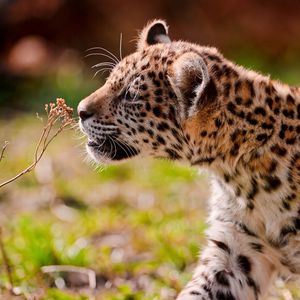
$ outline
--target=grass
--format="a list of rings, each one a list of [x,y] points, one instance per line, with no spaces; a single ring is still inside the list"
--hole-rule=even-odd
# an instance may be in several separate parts
[[[83,149],[75,135],[70,139],[70,132],[65,132],[53,143],[35,171],[3,189],[0,198],[0,225],[4,230],[4,244],[13,268],[14,284],[20,288],[28,299],[59,300],[77,299],[138,300],[173,299],[190,277],[198,257],[199,247],[204,244],[205,218],[205,203],[208,193],[207,177],[195,169],[161,160],[134,160],[128,163],[97,170],[83,160],[84,156]],[[34,148],[32,141],[39,136],[40,121],[26,115],[0,124],[3,129],[0,140],[8,140],[13,136],[4,160],[1,165],[0,181],[6,179],[30,163]],[[97,287],[94,291],[87,290],[87,284],[80,287],[82,279],[61,274],[52,274],[48,276],[42,273],[41,268],[48,265],[69,265],[85,267],[94,270],[97,276]],[[0,282],[2,287],[6,285],[8,280],[0,257]],[[61,290],[55,287],[59,278],[63,278],[65,284],[68,289]],[[19,299],[11,296],[2,288],[0,294],[5,299]],[[296,297],[300,297],[298,290],[294,289],[292,294]],[[273,300],[286,298],[272,297]]]
[[[86,299],[77,291],[74,295],[74,287],[65,293],[54,288],[53,280],[41,272],[41,267],[47,265],[68,265],[83,266],[94,270],[97,275],[97,287],[94,292],[96,299],[172,299],[191,275],[190,271],[197,258],[198,246],[203,240],[203,233],[205,228],[204,209],[206,194],[206,177],[194,169],[164,161],[138,160],[117,166],[108,167],[101,171],[84,162],[83,146],[79,146],[80,141],[70,137],[70,132],[65,132],[54,142],[34,173],[29,174],[3,189],[0,204],[0,223],[4,230],[4,243],[13,267],[14,282],[27,294],[36,295],[42,299]],[[40,121],[25,115],[9,122],[2,122],[0,125],[3,129],[1,139],[11,141],[1,166],[1,181],[13,175],[30,163],[34,147],[32,141],[39,136]],[[1,266],[0,282],[7,283],[4,270]],[[76,285],[76,281],[70,284]]]

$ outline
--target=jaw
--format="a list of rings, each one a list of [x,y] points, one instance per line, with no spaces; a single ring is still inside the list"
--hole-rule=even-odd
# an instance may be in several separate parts
[[[109,141],[97,144],[97,143],[88,141],[86,147],[87,152],[92,159],[96,162],[102,164],[117,164],[128,160],[139,155],[140,151],[134,147],[119,141],[116,143],[112,143]]]

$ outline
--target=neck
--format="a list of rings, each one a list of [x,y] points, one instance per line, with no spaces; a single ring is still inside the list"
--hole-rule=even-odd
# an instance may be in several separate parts
[[[185,132],[189,132],[192,137],[189,146],[193,154],[189,160],[192,165],[204,166],[221,177],[227,182],[238,176],[242,173],[246,175],[247,180],[254,181],[258,178],[267,178],[265,182],[265,189],[271,188],[266,185],[279,185],[279,181],[271,176],[277,171],[289,170],[290,162],[289,158],[300,149],[299,143],[300,123],[300,88],[293,88],[257,74],[240,68],[228,63],[229,72],[221,78],[212,78],[218,89],[218,102],[214,108],[199,108],[199,113],[185,123]]]

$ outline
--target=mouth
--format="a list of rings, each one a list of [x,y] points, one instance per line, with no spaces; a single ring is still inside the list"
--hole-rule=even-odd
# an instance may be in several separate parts
[[[94,141],[95,140],[89,140],[87,144],[88,151],[96,160],[103,161],[103,160],[107,161],[109,160],[114,161],[118,161],[130,158],[138,155],[140,152],[139,150],[123,141],[111,138],[107,139]]]

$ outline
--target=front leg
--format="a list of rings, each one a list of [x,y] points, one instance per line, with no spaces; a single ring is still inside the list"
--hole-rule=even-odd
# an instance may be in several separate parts
[[[208,245],[203,251],[197,268],[192,279],[178,296],[177,300],[256,300],[267,291],[270,282],[276,274],[274,262],[275,264],[276,259],[267,253],[266,246],[256,237],[248,232],[243,232],[236,229],[234,225],[228,223],[216,222],[208,232]]]

